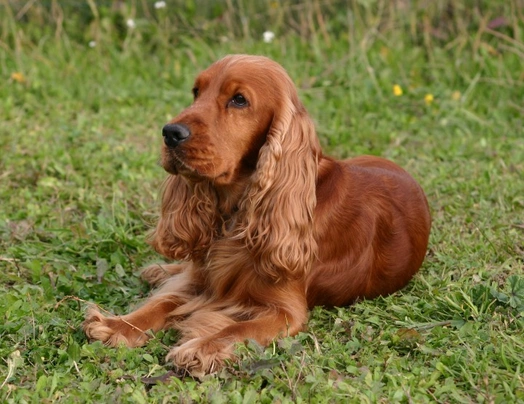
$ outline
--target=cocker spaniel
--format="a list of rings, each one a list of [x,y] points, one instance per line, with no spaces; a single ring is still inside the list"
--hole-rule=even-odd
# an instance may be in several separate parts
[[[180,331],[180,340],[166,358],[176,366],[196,375],[213,372],[234,356],[234,344],[251,338],[263,345],[280,336],[294,335],[303,329],[308,319],[308,309],[318,305],[345,306],[359,299],[369,299],[394,292],[406,285],[422,264],[427,248],[431,220],[427,201],[422,189],[408,173],[392,162],[379,157],[365,156],[339,161],[323,155],[310,117],[299,99],[293,81],[279,64],[265,57],[241,55],[230,55],[216,62],[198,76],[193,88],[194,102],[163,128],[162,166],[169,174],[164,184],[160,218],[149,241],[155,250],[175,263],[150,266],[143,271],[142,278],[159,289],[140,307],[126,316],[105,316],[96,308],[89,308],[83,327],[90,340],[100,340],[112,347],[121,343],[134,348],[145,344],[149,337],[147,331],[174,328]]]

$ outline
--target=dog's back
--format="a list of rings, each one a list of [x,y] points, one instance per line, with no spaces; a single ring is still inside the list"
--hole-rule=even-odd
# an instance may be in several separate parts
[[[405,286],[420,267],[426,254],[431,222],[428,204],[422,189],[407,172],[391,161],[373,156],[364,156],[344,161],[335,161],[326,157],[321,161],[317,189],[317,206],[315,212],[315,237],[318,247],[318,257],[307,280],[307,294],[309,307],[317,305],[340,306],[348,304],[359,298],[370,298],[391,293]]]

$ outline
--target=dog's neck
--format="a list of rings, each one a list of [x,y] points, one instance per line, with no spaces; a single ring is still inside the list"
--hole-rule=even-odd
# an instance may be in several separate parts
[[[218,199],[218,210],[225,222],[237,212],[241,198],[242,198],[249,183],[250,179],[248,176],[244,178],[239,178],[233,183],[225,185],[215,186]]]

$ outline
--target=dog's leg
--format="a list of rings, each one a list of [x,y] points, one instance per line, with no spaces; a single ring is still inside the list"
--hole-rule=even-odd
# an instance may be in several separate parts
[[[142,270],[141,275],[142,280],[148,283],[153,287],[157,287],[173,276],[178,274],[185,270],[188,265],[187,263],[179,264],[175,264],[155,263],[157,264],[152,264],[146,267]]]
[[[84,331],[89,339],[92,341],[100,340],[109,346],[116,346],[123,344],[129,347],[135,347],[142,346],[148,341],[149,337],[146,332],[150,330],[154,332],[161,330],[169,323],[171,311],[185,302],[175,296],[166,296],[164,295],[150,298],[144,305],[135,311],[124,316],[112,316],[106,317],[96,307],[91,307],[88,311],[83,326]]]
[[[133,312],[124,316],[104,316],[98,308],[92,307],[88,310],[83,326],[84,331],[90,340],[99,340],[110,346],[116,346],[120,344],[124,344],[130,347],[137,347],[145,344],[150,337],[145,333],[150,330],[155,332],[172,325],[176,317],[182,317],[173,311],[195,297],[189,292],[195,288],[193,274],[189,266],[170,266],[171,270],[180,269],[178,274],[171,275],[169,279],[164,282],[160,289],[141,306]],[[188,269],[186,272],[181,269]]]
[[[182,324],[182,332],[188,327],[189,338],[184,338],[181,345],[173,348],[167,356],[167,360],[172,361],[178,368],[183,369],[197,377],[219,370],[226,360],[231,360],[235,358],[234,351],[235,344],[252,338],[262,345],[266,345],[275,338],[296,334],[303,328],[307,315],[304,309],[304,314],[292,319],[289,314],[282,312],[277,312],[247,321],[237,322],[229,320],[230,324],[216,333],[200,332],[201,337],[195,337],[195,330],[191,323],[199,319],[198,313],[194,315],[194,320],[190,318],[187,324]],[[214,315],[209,311],[207,315]]]

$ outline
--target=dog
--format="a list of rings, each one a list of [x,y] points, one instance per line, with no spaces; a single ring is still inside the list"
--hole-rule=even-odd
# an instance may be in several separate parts
[[[355,301],[390,294],[404,287],[420,268],[427,250],[431,221],[427,200],[422,189],[407,172],[392,162],[379,157],[364,156],[338,161],[323,154],[311,119],[299,98],[294,84],[282,66],[266,57],[231,54],[214,63],[197,77],[193,90],[194,102],[164,127],[161,163],[168,175],[163,187],[160,218],[148,241],[157,252],[176,263],[153,265],[143,271],[142,278],[158,288],[138,310],[124,316],[104,316],[95,306],[89,309],[83,327],[90,340],[99,340],[110,346],[122,344],[132,347],[144,345],[150,337],[146,331],[174,328],[180,331],[180,339],[166,357],[177,367],[195,375],[215,372],[234,357],[235,344],[251,338],[264,346],[280,336],[292,336],[303,330],[308,318],[308,310],[315,306],[346,306]]]

